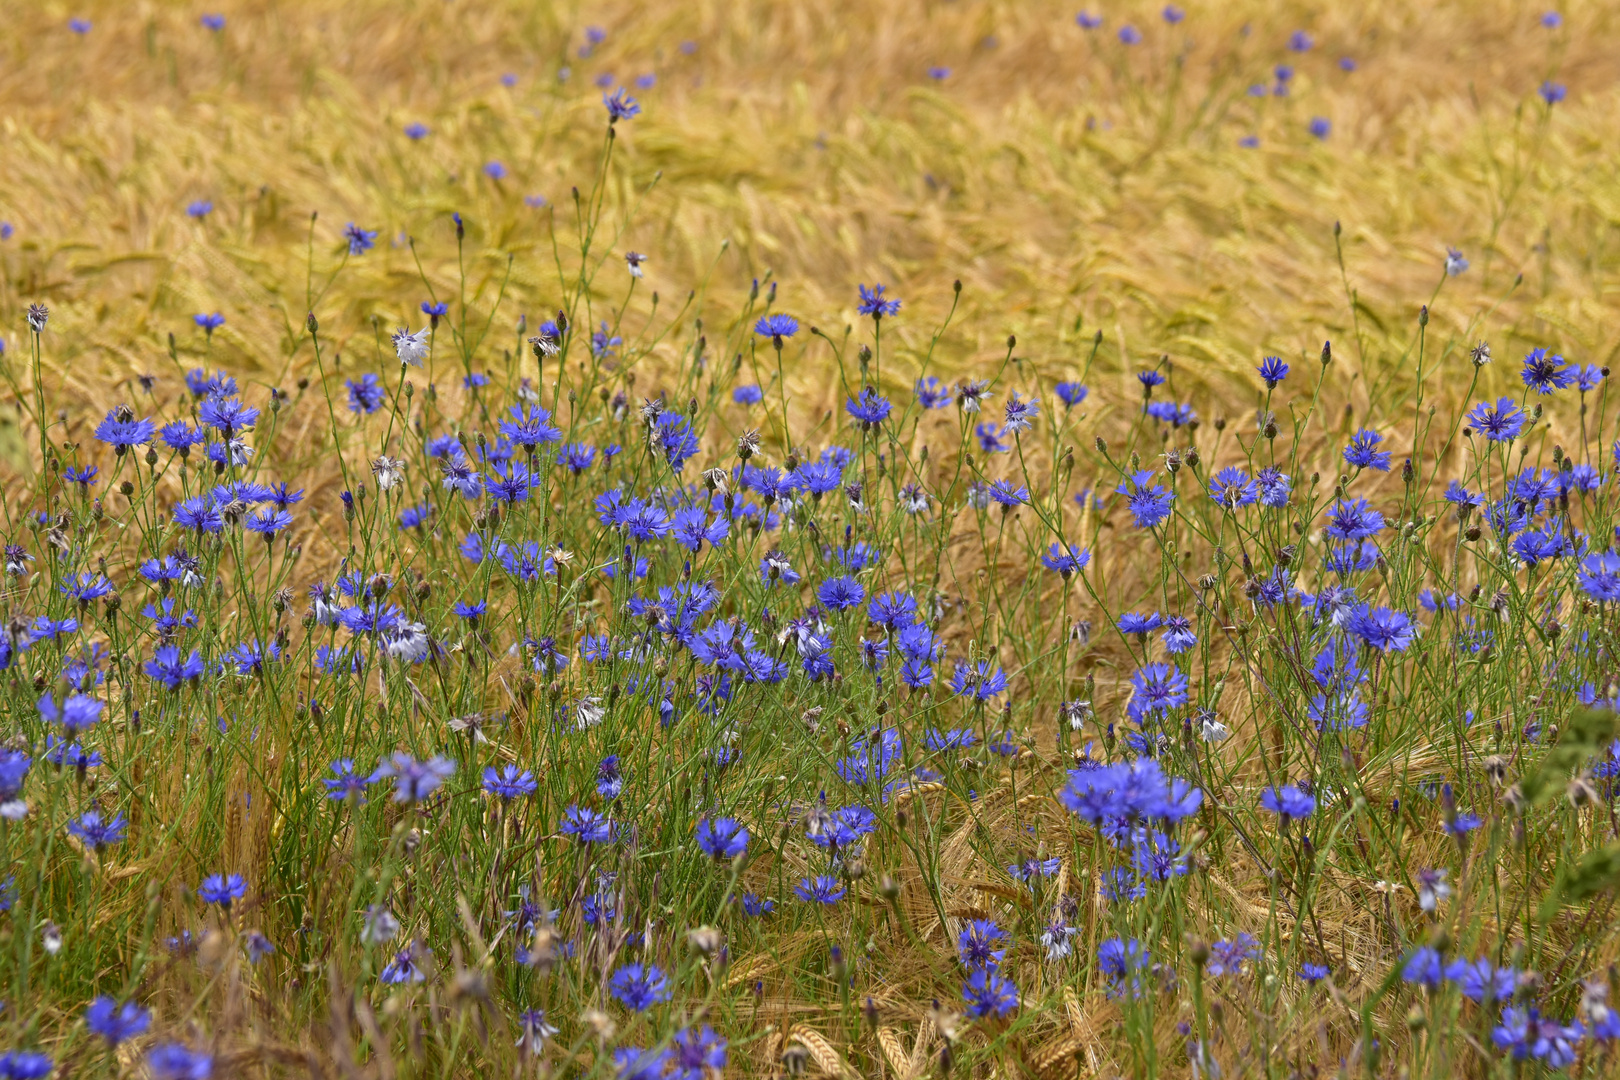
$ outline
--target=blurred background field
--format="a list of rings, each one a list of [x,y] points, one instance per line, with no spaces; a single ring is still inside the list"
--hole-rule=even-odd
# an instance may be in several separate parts
[[[229,320],[212,343],[218,361],[273,385],[304,363],[287,328],[301,323],[310,213],[317,269],[335,263],[345,222],[380,231],[376,256],[352,263],[317,306],[328,337],[372,360],[370,315],[392,328],[424,293],[406,235],[441,295],[455,291],[452,211],[465,216],[475,300],[486,311],[509,255],[516,259],[502,322],[556,308],[554,242],[571,242],[574,187],[589,190],[600,151],[602,87],[626,86],[646,108],[617,146],[610,208],[636,214],[604,255],[643,251],[666,313],[696,285],[729,300],[769,272],[782,288],[780,307],[828,328],[853,320],[854,281],[883,279],[908,305],[891,328],[902,348],[922,345],[961,279],[961,313],[940,354],[964,371],[991,361],[1015,332],[1021,354],[1054,377],[1077,365],[1094,330],[1104,334],[1095,382],[1125,381],[1138,362],[1168,353],[1189,391],[1247,405],[1250,366],[1264,353],[1304,357],[1335,338],[1349,378],[1403,380],[1418,308],[1435,290],[1448,244],[1473,261],[1435,305],[1436,328],[1454,351],[1488,329],[1499,352],[1547,344],[1580,361],[1608,362],[1620,333],[1612,321],[1620,195],[1611,154],[1618,71],[1613,6],[1573,4],[1553,30],[1522,3],[1196,4],[1174,25],[1149,4],[1096,7],[1105,25],[1087,31],[1069,3],[602,4],[305,2],[235,3],[215,33],[189,4],[28,5],[14,10],[0,68],[0,211],[14,230],[4,244],[4,326],[15,350],[25,304],[42,299],[56,310],[46,365],[65,391],[109,407],[136,374],[178,375],[164,341],[173,332],[184,365],[205,347],[190,315],[219,309]],[[1545,79],[1568,85],[1568,98],[1549,108],[1536,92]],[[1343,223],[1344,276],[1335,257],[1333,223]],[[1310,35],[1310,51],[1288,49],[1294,31]],[[1131,23],[1143,40],[1127,47],[1117,33]]]
[[[1193,3],[1173,22],[1154,3],[1088,5],[1104,23],[1087,29],[1071,3],[1011,2],[557,4],[455,0],[231,0],[219,30],[200,22],[213,5],[84,2],[17,5],[0,48],[0,328],[16,373],[28,351],[27,304],[53,309],[43,341],[46,402],[78,440],[116,403],[182,399],[186,369],[224,367],[254,397],[319,377],[303,320],[319,317],[333,395],[357,372],[390,372],[392,329],[419,325],[430,293],[472,327],[490,324],[474,361],[493,370],[525,363],[522,332],[555,312],[578,271],[575,191],[592,191],[603,152],[603,94],[624,86],[644,111],[616,130],[589,324],[614,317],[630,286],[617,261],[631,249],[650,259],[620,324],[637,396],[652,396],[691,339],[699,310],[716,356],[740,351],[752,325],[738,318],[753,282],[778,289],[776,305],[837,339],[856,321],[856,282],[884,281],[906,306],[883,326],[887,391],[900,401],[961,283],[960,300],[935,357],[942,376],[991,377],[1012,347],[1022,379],[1047,385],[1086,369],[1102,432],[1131,427],[1137,370],[1169,357],[1175,393],[1212,418],[1251,416],[1260,396],[1253,365],[1273,353],[1312,373],[1324,339],[1335,344],[1323,397],[1345,423],[1310,434],[1303,461],[1361,425],[1389,431],[1398,461],[1411,439],[1420,307],[1429,304],[1427,399],[1454,413],[1472,375],[1467,349],[1487,337],[1500,362],[1482,374],[1478,398],[1508,390],[1524,351],[1544,346],[1577,363],[1610,364],[1620,341],[1620,166],[1612,150],[1620,107],[1620,6],[1573,2],[1548,26],[1540,8],[1511,3]],[[338,513],[339,474],[322,438],[327,414],[311,400],[279,431],[283,478],[311,490],[301,576],[328,569],[344,551],[318,534]],[[796,432],[842,402],[826,343],[802,333],[786,349]],[[21,471],[33,435],[0,405],[0,456]],[[1127,555],[1098,544],[1102,587],[1126,595]],[[1253,916],[1267,891],[1257,875],[1234,876],[1234,903]],[[345,260],[347,224],[378,232],[376,250]],[[1370,961],[1343,984],[1364,991],[1384,976]],[[216,310],[226,322],[207,336],[192,316]],[[1445,275],[1448,247],[1470,262],[1465,274]],[[735,1032],[739,1060],[766,1055]],[[459,370],[437,376],[456,395]]]

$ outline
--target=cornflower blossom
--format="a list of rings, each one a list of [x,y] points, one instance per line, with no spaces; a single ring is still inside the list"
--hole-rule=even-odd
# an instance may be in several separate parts
[[[93,1034],[102,1038],[110,1048],[144,1034],[150,1026],[151,1014],[133,1001],[126,1001],[121,1005],[113,998],[103,995],[94,999],[86,1010],[85,1021],[87,1029]]]
[[[696,842],[703,852],[716,860],[733,859],[745,852],[750,836],[749,831],[734,819],[723,817],[701,820],[696,829]]]
[[[630,963],[616,970],[609,980],[608,986],[611,996],[633,1012],[644,1012],[656,1004],[670,1000],[671,991],[668,979],[656,965],[635,963]]]
[[[1131,474],[1116,490],[1118,494],[1125,495],[1136,526],[1140,528],[1152,528],[1158,526],[1169,516],[1175,496],[1173,492],[1150,482],[1155,474],[1150,470],[1142,470]]]
[[[1510,397],[1503,396],[1499,398],[1494,407],[1486,403],[1478,403],[1467,415],[1470,424],[1488,440],[1495,442],[1510,442],[1522,433],[1526,419],[1525,414]]]
[[[1269,787],[1262,792],[1260,803],[1263,808],[1277,815],[1285,823],[1294,820],[1301,820],[1312,815],[1316,808],[1316,799],[1292,784],[1281,787]]]
[[[1526,356],[1521,371],[1522,381],[1526,387],[1545,395],[1567,388],[1574,380],[1574,374],[1561,355],[1549,355],[1545,348],[1532,349]]]
[[[234,901],[242,898],[246,892],[246,883],[242,876],[237,874],[222,875],[216,874],[205,878],[197,890],[197,894],[206,904],[217,905],[228,910]]]
[[[432,331],[429,326],[413,333],[403,326],[394,333],[391,340],[401,365],[420,367],[429,355],[429,342]]]
[[[456,772],[456,763],[439,755],[420,762],[404,752],[396,752],[381,762],[371,774],[368,782],[374,783],[384,779],[395,780],[393,801],[401,803],[418,803],[427,798]]]
[[[860,302],[857,308],[858,314],[872,317],[875,321],[896,315],[902,303],[899,299],[885,297],[886,286],[882,284],[874,284],[870,289],[862,283],[858,287]]]
[[[1378,471],[1389,471],[1391,463],[1391,452],[1376,449],[1384,437],[1372,429],[1362,429],[1357,431],[1343,452],[1343,457],[1347,464],[1357,469],[1372,469]]]

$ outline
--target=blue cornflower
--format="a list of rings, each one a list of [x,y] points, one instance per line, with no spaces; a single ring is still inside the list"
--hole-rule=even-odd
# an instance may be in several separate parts
[[[21,1050],[12,1050],[0,1055],[0,1078],[7,1080],[35,1080],[49,1076],[55,1067],[51,1058],[43,1053]],[[83,23],[84,29],[75,31],[82,33],[88,31],[89,23],[82,20],[74,20]]]
[[[1286,378],[1290,369],[1289,365],[1276,356],[1269,356],[1264,358],[1257,370],[1268,390],[1273,389]]]
[[[455,762],[438,755],[421,762],[402,752],[394,752],[391,757],[380,762],[369,778],[369,783],[392,777],[395,781],[393,801],[403,803],[415,803],[425,799],[441,786],[456,770]]]
[[[609,842],[612,838],[613,826],[611,819],[605,817],[593,809],[571,805],[566,810],[558,831],[563,835],[574,837],[579,844],[596,844]]]
[[[954,693],[968,696],[977,701],[986,701],[1004,692],[1009,684],[1004,671],[990,662],[981,660],[974,665],[961,661],[957,661],[951,681],[951,688]]]
[[[634,1012],[643,1012],[658,1003],[670,1000],[671,992],[667,977],[656,965],[631,963],[619,968],[609,980],[609,992],[617,1000]]]
[[[484,165],[483,170],[484,174],[491,179],[498,181],[505,178],[507,174],[507,170],[504,164],[498,160],[491,160]]]
[[[228,440],[242,432],[253,428],[260,413],[259,409],[248,406],[239,399],[233,397],[207,396],[198,408],[198,418],[202,425],[215,428]]]
[[[1384,607],[1373,608],[1364,605],[1361,609],[1351,616],[1345,626],[1346,630],[1372,648],[1385,652],[1406,650],[1416,639],[1417,629],[1407,614]]]
[[[654,445],[663,455],[675,473],[680,473],[686,461],[699,451],[699,441],[689,419],[680,413],[666,412],[659,416],[653,435]]]
[[[104,819],[99,811],[90,809],[75,819],[70,820],[67,826],[68,832],[99,852],[107,846],[120,842],[124,839],[128,822],[120,812],[109,819]]]
[[[354,759],[342,758],[332,762],[331,767],[332,777],[323,778],[322,782],[327,790],[327,799],[341,801],[352,796],[360,802],[365,802],[364,794],[373,781],[373,777],[356,771]]]
[[[891,414],[893,404],[868,385],[857,398],[853,397],[846,402],[846,411],[867,430],[877,426]]]
[[[1196,418],[1196,412],[1187,404],[1180,404],[1168,401],[1149,401],[1143,408],[1144,414],[1163,423],[1169,423],[1176,429],[1189,424]]]
[[[865,589],[852,577],[829,578],[818,587],[817,596],[821,603],[835,611],[842,611],[858,606],[866,597]]]
[[[208,200],[197,200],[188,204],[186,208],[187,215],[193,218],[200,219],[207,216],[213,209],[213,204]]]
[[[1307,962],[1301,965],[1299,973],[1300,978],[1308,984],[1314,984],[1328,977],[1331,973],[1330,967],[1323,965]]]
[[[538,446],[561,441],[562,432],[551,423],[552,417],[551,412],[538,404],[529,406],[527,413],[522,405],[515,405],[510,408],[510,419],[502,418],[498,424],[500,432],[515,445],[533,453]]]
[[[1086,400],[1089,394],[1089,388],[1085,385],[1077,382],[1069,381],[1057,383],[1053,390],[1067,408],[1072,408]]]
[[[1444,964],[1439,952],[1432,947],[1424,946],[1415,950],[1404,963],[1401,974],[1402,980],[1410,984],[1431,988],[1438,988],[1444,980]]]
[[[150,419],[135,420],[125,407],[109,411],[106,417],[95,429],[94,435],[98,440],[113,445],[116,455],[121,456],[134,446],[149,444],[155,433],[155,426]]]
[[[1493,407],[1483,402],[1479,403],[1467,414],[1467,418],[1473,426],[1483,434],[1488,441],[1505,442],[1513,440],[1521,434],[1526,418],[1524,413],[1510,397],[1502,396]]]
[[[203,433],[182,421],[174,421],[160,428],[157,435],[167,446],[180,453],[183,457],[188,456],[190,447],[203,443],[206,439]]]
[[[1163,623],[1162,616],[1157,612],[1145,615],[1140,613],[1128,612],[1120,614],[1116,624],[1119,631],[1123,634],[1133,634],[1138,635],[1140,639],[1145,640],[1145,636],[1160,627]]]
[[[146,1064],[154,1080],[207,1080],[212,1075],[213,1059],[211,1055],[200,1051],[195,1051],[178,1042],[166,1042],[153,1047],[146,1053]]]
[[[413,141],[418,141],[427,136],[430,132],[430,128],[426,125],[420,122],[413,121],[404,125],[403,132],[407,137]]]
[[[1165,713],[1186,703],[1188,683],[1186,676],[1172,663],[1152,663],[1137,671],[1132,677],[1133,695],[1127,707],[1127,714],[1139,724],[1144,716]]]
[[[152,679],[170,690],[178,689],[181,684],[199,678],[204,673],[205,665],[197,650],[193,649],[186,659],[182,661],[180,649],[172,645],[164,645],[155,649],[153,659],[144,664],[144,671]]]
[[[366,373],[358,380],[346,380],[345,384],[348,392],[348,408],[351,412],[369,414],[378,410],[387,400],[386,388],[380,384],[378,376],[373,373]]]
[[[486,767],[483,773],[483,790],[504,800],[508,800],[533,793],[537,790],[537,783],[531,771],[520,769],[518,765],[508,764],[498,769],[494,767]]]
[[[1567,94],[1567,87],[1563,84],[1549,80],[1543,82],[1539,88],[1538,93],[1546,103],[1550,107],[1564,100]]]
[[[59,709],[51,693],[47,692],[39,699],[37,706],[41,717],[48,722],[61,724],[67,737],[73,738],[96,723],[104,707],[102,702],[88,695],[76,694],[68,697]]]
[[[1594,364],[1573,366],[1576,389],[1583,394],[1595,390],[1601,383],[1604,377],[1603,369]]]
[[[69,575],[59,586],[59,591],[63,594],[77,599],[82,607],[115,592],[112,583],[102,575],[85,572],[77,576]]]
[[[1270,508],[1282,508],[1287,506],[1291,490],[1291,478],[1275,466],[1265,466],[1260,470],[1255,479],[1260,505]]]
[[[52,619],[46,616],[40,616],[34,623],[31,632],[32,641],[54,640],[59,637],[77,632],[79,625],[78,620],[72,618]]]
[[[714,819],[705,819],[699,822],[696,829],[696,840],[699,847],[704,853],[717,860],[736,858],[745,851],[750,836],[749,831],[740,823],[728,816]]]
[[[1517,984],[1517,971],[1511,967],[1496,968],[1485,956],[1475,961],[1456,960],[1446,967],[1444,973],[1447,980],[1455,984],[1463,996],[1477,1003],[1489,1004],[1495,1001],[1507,1001],[1511,999]]]
[[[669,1080],[702,1080],[723,1070],[727,1061],[727,1040],[719,1036],[709,1025],[705,1024],[700,1029],[686,1028],[676,1034],[672,1045]]]
[[[1308,129],[1311,135],[1320,140],[1326,140],[1331,132],[1331,123],[1327,118],[1316,116],[1311,119],[1308,125]]]
[[[272,541],[276,534],[292,526],[292,515],[284,510],[276,510],[267,508],[250,515],[244,519],[244,527],[248,530],[262,534],[266,542]]]
[[[576,476],[580,475],[592,465],[597,455],[597,449],[593,446],[581,443],[569,443],[560,448],[557,460],[559,464],[567,467]]]
[[[870,290],[863,283],[858,288],[860,299],[858,314],[872,317],[876,320],[895,315],[901,307],[901,300],[885,298],[886,286],[882,284],[875,284]]]
[[[610,120],[610,126],[621,120],[627,120],[639,115],[641,109],[636,100],[628,94],[624,87],[618,87],[611,96],[604,94],[603,103],[609,114]]]
[[[196,325],[205,331],[205,335],[211,336],[214,331],[225,324],[225,317],[219,312],[212,313],[199,313],[193,316]]]
[[[1584,1031],[1579,1024],[1565,1025],[1542,1017],[1536,1008],[1506,1007],[1501,1014],[1501,1024],[1492,1030],[1492,1039],[1498,1047],[1508,1051],[1515,1061],[1534,1059],[1542,1061],[1552,1070],[1560,1070],[1574,1063]]]
[[[343,236],[347,243],[349,256],[359,256],[374,247],[377,234],[377,230],[366,230],[351,222],[346,225]]]
[[[846,890],[836,877],[820,875],[813,878],[804,878],[795,888],[795,893],[802,902],[829,905],[834,904],[845,895]]]
[[[1183,616],[1171,616],[1165,619],[1163,641],[1167,652],[1173,654],[1185,652],[1196,646],[1197,638],[1192,628],[1191,620]]]
[[[404,508],[400,513],[399,526],[402,531],[422,528],[431,518],[435,509],[430,503],[423,503]],[[249,528],[253,527],[250,519]]]
[[[1219,471],[1210,480],[1208,490],[1210,498],[1229,510],[1251,505],[1258,500],[1259,492],[1257,482],[1246,474],[1241,468],[1230,466]]]
[[[1291,34],[1288,43],[1288,48],[1293,51],[1300,52],[1306,52],[1313,48],[1315,42],[1310,35],[1302,30],[1297,30]]]
[[[736,404],[751,405],[759,403],[763,398],[762,388],[756,384],[749,384],[735,387],[732,392],[732,399]]]
[[[1281,788],[1268,787],[1261,794],[1260,803],[1263,808],[1277,814],[1284,822],[1309,817],[1317,806],[1314,797],[1293,785],[1288,785]]]
[[[1142,470],[1132,474],[1116,489],[1119,494],[1125,495],[1136,526],[1143,528],[1151,528],[1160,524],[1169,516],[1174,497],[1174,492],[1150,482],[1155,474],[1150,470]]]
[[[1111,938],[1102,942],[1098,949],[1098,968],[1110,981],[1109,997],[1120,997],[1128,991],[1133,998],[1140,989],[1138,973],[1149,969],[1151,961],[1151,953],[1136,939]]]
[[[1135,28],[1134,25],[1126,24],[1118,31],[1118,38],[1121,43],[1128,46],[1133,46],[1139,44],[1142,39],[1140,31]]]
[[[1082,569],[1089,563],[1091,556],[1089,550],[1072,546],[1066,543],[1054,542],[1041,557],[1042,564],[1051,570],[1060,574],[1066,578]]]
[[[63,479],[71,483],[77,483],[86,489],[95,483],[100,468],[92,465],[81,468],[69,467],[62,475]]]
[[[1089,31],[1101,27],[1104,23],[1104,17],[1083,11],[1076,15],[1076,22],[1081,28]]]
[[[422,959],[431,956],[431,952],[413,943],[411,947],[397,952],[379,974],[378,979],[385,984],[397,984],[409,982],[424,982],[427,974],[423,968]]]
[[[1562,355],[1549,355],[1544,347],[1531,350],[1526,356],[1520,373],[1524,385],[1544,395],[1566,388],[1574,381],[1574,374],[1564,361]]]
[[[951,388],[932,375],[919,379],[914,388],[916,399],[923,408],[929,410],[947,408],[953,400],[953,394]]]
[[[1330,513],[1324,532],[1329,537],[1344,540],[1362,540],[1374,536],[1384,528],[1385,520],[1381,513],[1370,508],[1366,500],[1359,499],[1339,501]]]
[[[759,336],[772,338],[779,348],[781,339],[793,336],[799,328],[798,320],[790,315],[779,313],[761,317],[755,324],[754,331]]]
[[[997,966],[1005,955],[1005,948],[996,946],[1008,938],[1008,934],[993,921],[986,919],[971,919],[963,926],[958,937],[958,952],[961,963],[969,969]]]
[[[983,967],[971,971],[962,988],[962,995],[966,1005],[965,1012],[974,1018],[995,1017],[1005,1017],[1018,1008],[1018,992],[1015,985],[995,968]]]
[[[927,750],[935,752],[957,751],[971,748],[978,742],[978,738],[972,729],[963,727],[944,730],[930,729],[925,733],[924,745]]]
[[[87,1009],[85,1015],[86,1026],[90,1032],[103,1038],[109,1047],[115,1047],[121,1043],[145,1033],[150,1025],[151,1014],[131,1000],[120,1006],[112,997],[98,996]]]
[[[1591,554],[1582,561],[1577,578],[1578,587],[1592,600],[1605,603],[1620,602],[1620,554],[1608,552]]]
[[[616,800],[623,791],[624,775],[621,768],[619,755],[613,754],[603,758],[598,767],[598,775],[596,783],[596,790],[601,797],[609,801]]]
[[[216,874],[205,878],[196,891],[205,904],[218,905],[228,910],[234,901],[242,898],[246,892],[246,882],[240,874],[221,875]]]
[[[617,1070],[616,1080],[665,1080],[671,1056],[670,1050],[649,1050],[638,1047],[618,1047],[613,1052],[613,1062]]]
[[[932,66],[927,69],[927,73],[929,77],[937,81],[942,81],[950,76],[952,70],[948,67],[940,66]]]
[[[1384,437],[1372,429],[1360,429],[1352,438],[1349,444],[1343,451],[1343,458],[1350,465],[1357,468],[1368,468],[1386,472],[1390,470],[1391,455],[1389,451],[1380,451],[1375,449]]]
[[[1263,955],[1258,939],[1246,932],[1241,932],[1232,939],[1217,941],[1210,946],[1210,957],[1206,965],[1205,974],[1211,978],[1218,978],[1230,974],[1240,974],[1244,964]]]
[[[1028,489],[1022,486],[1014,486],[1011,482],[1004,480],[998,480],[990,485],[987,492],[990,498],[1007,510],[1029,503],[1030,495]]]
[[[1136,377],[1143,389],[1144,396],[1149,396],[1154,388],[1164,384],[1166,380],[1164,375],[1155,369],[1145,369],[1137,372]]]

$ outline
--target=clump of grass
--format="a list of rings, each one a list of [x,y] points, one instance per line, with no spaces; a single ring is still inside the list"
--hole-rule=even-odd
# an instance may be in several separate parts
[[[246,8],[197,26],[105,16],[40,37],[29,64],[108,79],[77,148],[24,139],[6,186],[40,185],[9,240],[8,482],[0,491],[9,589],[0,663],[9,724],[0,758],[0,966],[7,1075],[457,1074],[475,1068],[606,1076],[737,1074],[1202,1075],[1318,1070],[1446,1075],[1609,1067],[1614,855],[1616,530],[1607,383],[1581,290],[1607,280],[1599,192],[1574,139],[1601,114],[1556,92],[1561,70],[1601,70],[1563,25],[1542,25],[1548,69],[1525,86],[1509,128],[1491,100],[1465,126],[1433,119],[1447,184],[1414,193],[1365,75],[1409,56],[1345,22],[1258,45],[1217,16],[1083,27],[1033,6],[988,29],[968,7],[932,13],[929,66],[852,64],[750,116],[722,115],[728,99],[812,48],[815,14],[742,10],[675,50],[656,25],[584,34],[513,7],[466,16],[455,42],[516,27],[535,48],[444,70],[524,69],[498,90],[441,76],[389,11]],[[1071,32],[1097,103],[1085,119],[1030,76],[1055,63],[1054,25]],[[1459,237],[1417,238],[1409,221],[1481,187],[1492,207]],[[98,84],[61,79],[6,91],[49,116]],[[1398,262],[1374,225],[1336,226],[1320,209],[1394,221],[1424,257]],[[1530,214],[1547,221],[1531,276],[1503,270]],[[607,62],[659,67],[655,81],[576,89]],[[895,9],[844,55],[881,57],[909,13]],[[1455,30],[1485,42],[1508,20],[1473,11]],[[243,47],[255,33],[294,62],[264,65]],[[358,104],[392,78],[398,116]],[[831,110],[852,118],[844,135],[811,141]],[[1193,26],[1237,42],[1201,53]],[[435,38],[437,6],[410,27]],[[904,227],[869,215],[908,205]]]

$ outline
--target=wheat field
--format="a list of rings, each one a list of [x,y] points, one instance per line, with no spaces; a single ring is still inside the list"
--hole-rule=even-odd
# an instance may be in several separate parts
[[[1441,520],[1439,486],[1477,460],[1456,435],[1471,400],[1520,393],[1519,358],[1537,348],[1604,371],[1620,349],[1620,5],[1573,0],[1553,13],[1507,0],[1403,3],[1050,4],[1047,0],[518,2],[518,0],[39,0],[10,10],[0,51],[0,467],[9,543],[27,534],[39,571],[10,584],[5,614],[16,626],[92,568],[123,585],[161,551],[154,523],[192,494],[197,471],[102,452],[101,416],[198,415],[188,371],[231,375],[261,418],[259,459],[307,499],[262,552],[213,550],[235,596],[200,601],[209,661],[291,634],[310,584],[354,572],[387,546],[386,591],[415,574],[413,617],[477,580],[495,557],[463,565],[459,535],[419,529],[408,552],[367,517],[363,479],[377,455],[421,456],[437,420],[484,448],[501,413],[462,380],[487,371],[492,386],[530,388],[572,437],[607,430],[645,400],[700,416],[726,455],[750,426],[790,474],[854,415],[860,384],[907,401],[921,373],[1040,389],[1049,428],[1015,447],[1035,494],[991,534],[993,436],[970,444],[973,418],[921,421],[886,444],[867,498],[900,460],[964,509],[915,566],[896,526],[907,578],[941,590],[940,650],[1007,667],[1005,716],[1028,741],[1005,783],[981,784],[993,761],[917,773],[890,802],[864,864],[786,841],[807,821],[817,786],[884,724],[891,684],[850,700],[782,698],[769,758],[733,786],[754,840],[775,852],[730,862],[718,882],[675,866],[721,781],[670,763],[640,828],[668,873],[619,865],[619,899],[645,919],[610,947],[581,937],[579,976],[502,968],[517,933],[505,920],[530,886],[496,881],[527,820],[479,808],[443,812],[474,840],[387,805],[353,826],[327,815],[316,782],[350,729],[308,727],[311,707],[369,732],[360,749],[448,750],[467,776],[484,743],[444,734],[451,714],[509,706],[520,724],[490,759],[571,778],[554,782],[553,810],[597,773],[543,718],[572,700],[585,654],[563,675],[535,660],[529,617],[553,602],[513,593],[523,632],[492,652],[475,689],[439,674],[442,696],[379,672],[375,699],[294,677],[244,690],[180,691],[205,728],[253,729],[210,744],[194,727],[151,738],[175,720],[124,666],[144,646],[81,596],[71,641],[106,649],[105,730],[120,741],[87,789],[62,765],[60,744],[41,742],[44,692],[81,689],[67,674],[15,667],[5,674],[7,746],[58,747],[52,800],[90,800],[130,815],[117,866],[96,845],[51,846],[22,822],[0,823],[0,856],[29,891],[0,927],[0,1048],[39,1048],[60,1076],[1514,1076],[1571,1066],[1527,1035],[1491,1047],[1493,1021],[1463,1012],[1401,958],[1418,942],[1491,941],[1521,971],[1540,963],[1546,1008],[1587,1017],[1581,1075],[1607,1075],[1594,974],[1618,957],[1610,921],[1620,858],[1610,814],[1504,792],[1485,755],[1507,757],[1517,776],[1549,776],[1542,734],[1583,738],[1584,757],[1556,761],[1558,789],[1599,779],[1607,740],[1566,719],[1570,664],[1605,698],[1615,626],[1607,601],[1583,583],[1593,613],[1574,661],[1556,643],[1575,622],[1547,580],[1501,585],[1485,556],[1450,584],[1539,626],[1507,654],[1468,709],[1487,725],[1441,731],[1461,669],[1427,667],[1374,694],[1375,742],[1343,753],[1357,796],[1317,862],[1303,831],[1279,833],[1268,861],[1252,804],[1302,775],[1331,792],[1326,744],[1296,739],[1246,673],[1263,562],[1283,541],[1320,539],[1303,521],[1262,539],[1201,516],[1160,558],[1098,496],[1199,444],[1212,470],[1246,453],[1254,461],[1268,420],[1289,416],[1296,490],[1316,513],[1358,428],[1388,431],[1395,468],[1352,470],[1433,566],[1461,547],[1467,515]],[[1198,885],[1154,910],[1155,957],[1193,957],[1198,974],[1150,976],[1173,1003],[1146,1008],[1128,955],[1113,970],[1107,848],[1052,797],[1077,751],[1103,741],[1115,761],[1148,633],[1120,621],[1140,596],[1167,607],[1238,571],[1231,603],[1202,607],[1206,698],[1244,727],[1203,769],[1206,806],[1179,836]],[[974,921],[1018,917],[1074,892],[1075,955],[1099,962],[1050,971],[1019,945],[1021,1007],[960,1016],[960,973],[989,980],[998,968],[956,962]],[[1485,871],[1453,826],[1452,784],[1505,808],[1495,906],[1470,894],[1448,923],[1419,909],[1416,870],[1460,858],[1458,894]],[[367,939],[337,930],[367,888],[417,916],[439,970],[413,998]],[[1607,461],[1604,398],[1534,415],[1519,467]],[[772,888],[786,915],[790,876],[861,894],[775,931],[731,922],[733,887]],[[666,1014],[629,1004],[605,977],[631,939],[687,981]],[[1290,966],[1216,997],[1204,937],[1258,933]],[[591,493],[557,488],[548,523],[524,534],[612,565],[578,523],[595,516]],[[116,1041],[82,1019],[93,994],[142,1000],[154,1036]],[[1075,522],[1091,553],[1084,591],[1037,575],[1046,544]],[[558,635],[629,610],[617,578],[597,596],[557,592]],[[1147,429],[1139,371],[1165,374],[1200,422]],[[595,900],[590,858],[534,870],[563,912]],[[395,377],[398,329],[424,326],[426,303],[444,302],[427,368]],[[248,899],[193,918],[198,881],[218,869],[247,878]],[[1032,902],[1005,859],[1068,852],[1048,894]],[[1263,357],[1281,357],[1315,392],[1286,405],[1254,377]],[[1447,831],[1404,832],[1402,808],[1445,787]],[[1090,390],[1085,423],[1060,427],[1052,385],[1081,378]],[[623,719],[614,737],[675,762],[675,736]],[[1379,562],[1387,598],[1413,607],[1422,570]],[[51,491],[53,466],[100,462],[106,486]],[[604,339],[560,362],[531,354],[532,334]],[[882,281],[903,308],[866,319],[856,285]],[[763,413],[741,413],[721,377],[765,386]],[[1610,509],[1563,556],[1612,548]],[[1328,990],[1299,990],[1300,961],[1334,968]],[[640,113],[607,126],[604,99],[633,94]],[[803,330],[753,332],[764,311],[792,313]],[[379,417],[346,387],[380,373]],[[637,1038],[677,1057],[612,1056]],[[0,1076],[47,1075],[0,1056]],[[865,514],[858,485],[841,543]],[[985,698],[968,708],[991,745]],[[1310,666],[1279,644],[1277,670]],[[855,359],[875,327],[880,361]]]

